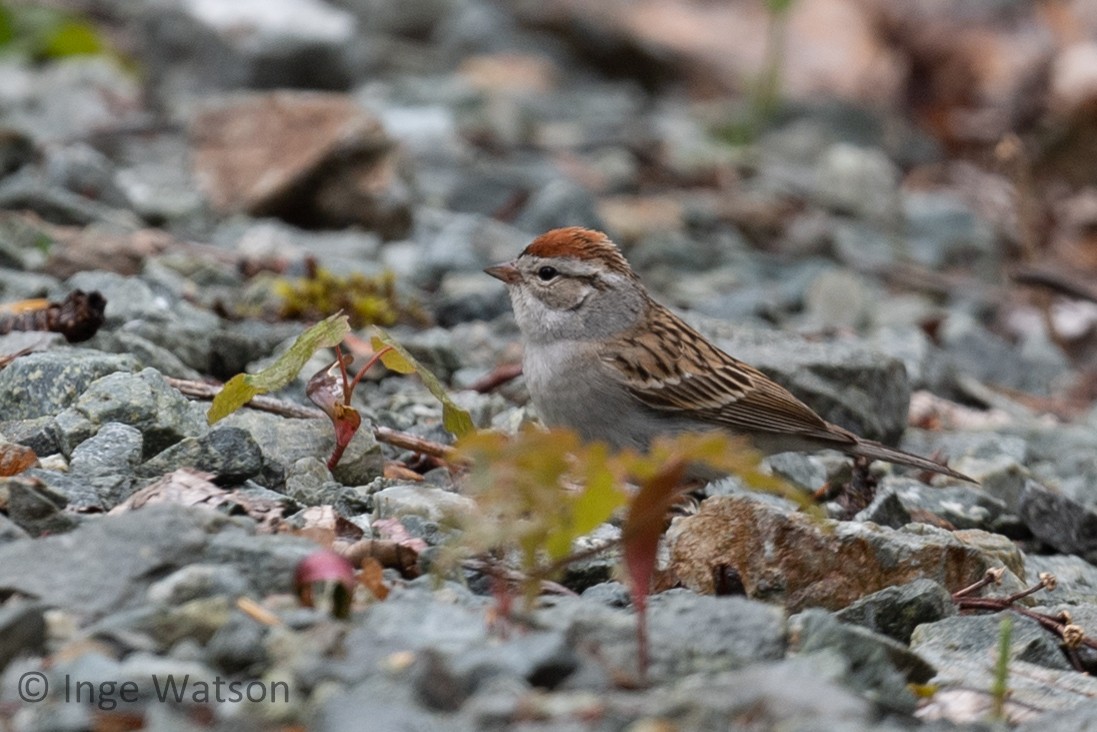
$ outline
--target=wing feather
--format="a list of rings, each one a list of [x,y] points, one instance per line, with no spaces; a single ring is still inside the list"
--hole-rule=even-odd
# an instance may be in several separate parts
[[[603,360],[620,379],[633,396],[648,407],[665,413],[713,423],[735,432],[788,434],[830,441],[839,447],[857,442],[855,437],[832,426],[787,390],[756,369],[732,357],[715,346],[666,308],[652,302],[656,312],[644,325],[607,348]]]

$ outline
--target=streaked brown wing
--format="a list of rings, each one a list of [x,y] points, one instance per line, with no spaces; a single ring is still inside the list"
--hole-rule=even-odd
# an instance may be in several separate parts
[[[656,305],[659,310],[646,327],[614,343],[613,352],[604,354],[603,359],[622,380],[631,393],[644,404],[654,409],[714,423],[738,432],[765,432],[806,436],[839,443],[852,443],[855,439],[836,430],[788,391],[756,369],[724,353],[668,310]]]

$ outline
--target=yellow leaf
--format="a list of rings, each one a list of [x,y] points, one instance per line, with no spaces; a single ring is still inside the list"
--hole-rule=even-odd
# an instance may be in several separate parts
[[[441,402],[443,407],[443,427],[459,438],[474,432],[475,426],[468,412],[460,407],[453,401],[440,381],[434,374],[424,367],[402,346],[398,343],[386,332],[378,328],[377,334],[371,337],[371,344],[376,353],[387,347],[391,349],[382,355],[381,360],[385,366],[399,373],[416,373],[433,396]]]

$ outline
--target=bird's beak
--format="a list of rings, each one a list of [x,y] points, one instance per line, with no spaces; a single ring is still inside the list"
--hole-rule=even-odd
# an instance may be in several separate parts
[[[491,276],[496,278],[508,285],[516,284],[520,280],[521,276],[520,272],[513,262],[507,262],[488,267],[483,271]]]

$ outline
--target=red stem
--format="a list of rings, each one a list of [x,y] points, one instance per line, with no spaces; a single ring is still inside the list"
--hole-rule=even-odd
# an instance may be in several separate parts
[[[349,388],[344,387],[344,396],[345,404],[349,405],[353,390],[364,376],[366,372],[382,358],[384,354],[393,350],[393,346],[386,346],[375,353],[357,373],[350,384]]]

